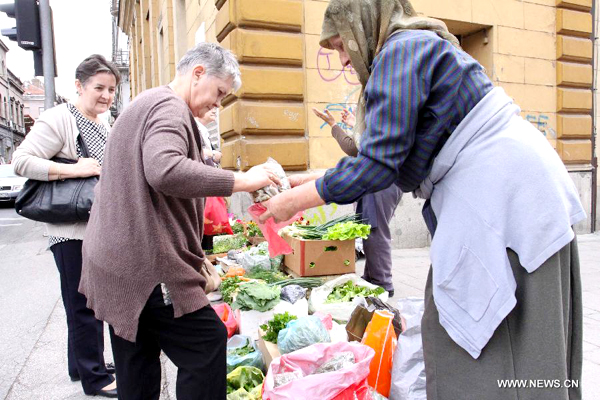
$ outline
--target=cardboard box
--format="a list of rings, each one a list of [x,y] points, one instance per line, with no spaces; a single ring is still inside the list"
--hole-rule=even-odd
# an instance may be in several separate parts
[[[258,347],[262,354],[264,363],[267,370],[273,360],[281,355],[278,349],[277,344],[264,340],[263,337],[265,333],[262,329],[258,328]]]
[[[293,250],[292,254],[285,255],[284,263],[289,269],[299,276],[305,277],[310,276],[339,275],[355,272],[355,240],[337,241],[313,240],[305,240],[284,235],[283,237]]]

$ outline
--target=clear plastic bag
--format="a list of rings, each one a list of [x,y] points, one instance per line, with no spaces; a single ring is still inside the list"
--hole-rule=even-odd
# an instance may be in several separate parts
[[[250,366],[255,367],[264,371],[265,367],[262,354],[254,342],[250,337],[241,335],[234,335],[227,341],[227,373],[231,372],[236,368],[240,366]],[[236,355],[234,350],[239,349],[247,346],[249,344],[254,348],[253,352],[243,355]]]
[[[279,331],[277,342],[280,353],[285,354],[301,349],[316,343],[328,343],[331,341],[329,333],[320,319],[315,316],[307,316],[289,322],[286,328]]]
[[[313,289],[309,299],[309,310],[312,312],[321,312],[325,314],[331,314],[334,320],[347,322],[356,306],[356,305],[362,302],[362,298],[356,297],[352,302],[334,303],[326,303],[328,295],[332,292],[335,287],[343,284],[349,281],[358,286],[364,286],[373,289],[378,287],[370,283],[359,277],[355,274],[346,274],[329,281],[323,285]],[[376,297],[385,302],[388,300],[389,295],[387,291]]]
[[[280,181],[279,185],[272,184],[268,186],[262,188],[256,191],[251,193],[254,202],[258,203],[266,201],[285,190],[291,189],[291,186],[283,168],[277,161],[270,157],[263,165],[268,166],[271,171],[275,172]]]
[[[262,242],[256,246],[252,247],[245,251],[233,255],[234,259],[247,271],[251,272],[257,270],[278,270],[283,259],[283,255],[276,256],[272,258],[269,256],[268,242]]]

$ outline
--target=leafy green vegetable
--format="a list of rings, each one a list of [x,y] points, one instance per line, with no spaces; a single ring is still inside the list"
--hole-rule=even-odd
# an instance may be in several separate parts
[[[256,351],[249,341],[247,339],[246,345],[242,347],[239,347],[227,350],[227,355],[242,356],[252,353]]]
[[[239,234],[244,232],[244,224],[240,221],[242,220],[236,220],[232,227],[232,230],[234,234]]]
[[[252,391],[255,387],[262,385],[264,380],[264,376],[261,370],[255,367],[247,366],[240,366],[227,375],[227,393],[231,394],[239,389],[243,389],[248,392]]]
[[[234,250],[242,248],[246,246],[247,242],[246,238],[241,234],[236,235],[232,235],[218,236],[213,239],[213,246],[212,253],[215,254],[227,253],[230,250]]]
[[[320,225],[315,226],[307,225],[295,224],[289,227],[284,228],[283,232],[291,236],[301,238],[307,240],[348,240],[358,238],[367,238],[370,233],[370,225],[360,223],[356,214],[350,214],[332,220]],[[325,250],[328,251],[336,251],[332,247]]]
[[[286,328],[287,325],[290,321],[298,319],[295,315],[291,315],[287,311],[282,314],[275,314],[273,319],[262,325],[259,327],[266,333],[263,337],[264,340],[274,343],[277,343],[277,340],[279,332],[280,331]]]
[[[317,287],[323,285],[323,281],[321,278],[311,277],[306,277],[302,278],[287,279],[273,283],[272,285],[276,285],[282,287],[295,284],[305,288],[312,288]]]
[[[235,302],[231,305],[233,309],[254,310],[264,312],[269,310],[279,303],[281,290],[279,286],[272,286],[257,282],[248,282],[239,286],[239,291]]]
[[[367,239],[370,233],[371,228],[370,225],[362,224],[357,223],[352,221],[347,222],[339,223],[327,229],[327,234],[323,235],[323,240],[348,240],[352,239],[359,238]]]
[[[329,228],[339,223],[354,221],[358,218],[356,214],[350,214],[334,219],[323,224],[314,226],[310,225],[305,225],[295,224],[290,227],[284,228],[283,231],[289,235],[307,240],[321,240],[325,234],[326,235]]]
[[[269,270],[255,269],[255,270],[247,274],[247,277],[253,279],[259,279],[264,281],[268,284],[282,281],[287,279],[288,277],[284,274],[278,271]]]
[[[348,281],[341,286],[336,286],[333,290],[328,296],[325,303],[351,302],[355,297],[359,297],[378,296],[386,291],[382,287],[378,287],[375,289],[371,289],[367,287],[354,285],[352,281]]]
[[[256,223],[252,221],[247,224],[246,228],[247,236],[250,237],[263,237],[263,235],[260,229]]]
[[[233,277],[229,277],[222,280],[220,288],[220,291],[223,297],[223,301],[231,305],[233,301],[232,296],[233,292],[238,288],[238,285],[243,281],[237,276]]]

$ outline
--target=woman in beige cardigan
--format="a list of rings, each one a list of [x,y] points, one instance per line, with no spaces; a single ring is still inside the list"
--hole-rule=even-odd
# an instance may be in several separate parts
[[[74,103],[61,104],[42,113],[30,132],[14,154],[13,161],[15,172],[19,175],[36,180],[47,181],[96,176],[100,174],[109,127],[99,116],[110,108],[114,98],[116,86],[119,80],[118,70],[100,55],[92,55],[84,60],[76,70],[76,88],[79,96]],[[60,275],[62,296],[67,318],[68,332],[68,372],[72,381],[80,381],[86,394],[117,398],[116,382],[112,374],[115,370],[105,366],[104,357],[103,323],[95,318],[94,312],[86,307],[86,297],[78,292],[82,263],[81,249],[87,222],[47,224],[50,248],[53,253]],[[84,158],[76,139],[81,135],[88,149],[89,158]],[[55,157],[78,160],[77,164],[59,164],[50,160]]]

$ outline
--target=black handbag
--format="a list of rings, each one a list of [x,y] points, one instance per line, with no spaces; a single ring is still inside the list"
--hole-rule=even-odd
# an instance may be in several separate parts
[[[30,179],[26,181],[15,202],[15,209],[19,215],[32,220],[48,223],[71,223],[88,221],[94,199],[94,189],[99,180],[98,176],[79,178],[51,181],[41,181]],[[83,157],[88,158],[89,152],[81,134],[78,134],[78,141]],[[54,157],[52,161],[64,164],[74,164],[78,161]]]

